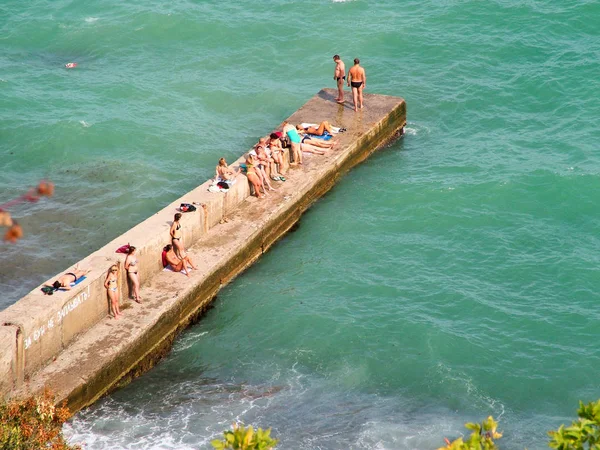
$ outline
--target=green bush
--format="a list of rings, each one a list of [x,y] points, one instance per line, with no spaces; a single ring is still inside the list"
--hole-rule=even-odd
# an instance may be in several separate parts
[[[568,427],[561,425],[557,431],[551,431],[548,433],[551,438],[549,445],[552,448],[559,450],[582,450],[586,449],[595,450],[600,450],[600,400],[584,405],[580,400],[578,414],[579,419],[575,421]]]
[[[271,428],[265,431],[259,428],[255,433],[252,426],[245,428],[243,425],[233,424],[233,431],[224,431],[224,440],[213,440],[211,443],[216,450],[272,450],[279,441],[270,437]]]
[[[446,440],[447,446],[437,450],[497,450],[498,448],[494,440],[502,438],[502,434],[497,431],[497,422],[495,422],[492,416],[490,416],[480,424],[478,423],[469,423],[465,424],[465,428],[472,430],[472,432],[468,439],[464,442],[463,438],[458,438],[452,442]]]

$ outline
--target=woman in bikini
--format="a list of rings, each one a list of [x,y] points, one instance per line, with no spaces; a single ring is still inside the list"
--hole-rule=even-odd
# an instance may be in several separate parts
[[[194,264],[189,255],[186,255],[183,259],[179,259],[173,250],[173,246],[169,244],[163,248],[164,262],[168,265],[176,272],[180,272],[184,273],[188,277],[190,277],[189,272],[189,267],[197,271],[197,266]]]
[[[170,233],[174,250],[178,257],[181,259],[185,257],[185,249],[183,245],[182,238],[181,226],[180,221],[182,214],[177,212],[174,216],[174,220],[172,225],[170,229]]]
[[[289,137],[291,150],[292,162],[290,162],[290,166],[303,165],[301,146],[301,139],[297,132],[296,128],[293,125],[286,121],[282,122],[282,132]]]
[[[328,121],[322,121],[317,128],[311,126],[304,128],[302,128],[300,125],[296,128],[300,127],[300,129],[305,131],[306,133],[321,136],[327,131],[329,134],[333,134],[332,127],[329,123]]]
[[[234,179],[236,174],[234,170],[228,166],[227,162],[226,162],[225,158],[220,158],[217,166],[216,167],[216,181],[226,181]]]
[[[75,282],[85,275],[90,272],[91,269],[83,270],[79,269],[76,265],[72,270],[72,272],[67,272],[61,276],[51,285],[45,285],[53,288],[56,290],[61,289],[68,290],[72,290],[70,284]]]
[[[301,138],[301,146],[310,146],[308,150],[303,148],[302,150],[311,153],[316,153],[309,150],[314,150],[314,147],[318,147],[317,151],[318,150],[322,152],[322,149],[330,149],[334,147],[338,142],[333,140],[327,141],[317,138],[312,138],[305,129],[302,128],[301,125],[297,125],[297,129],[298,133]]]
[[[281,141],[277,133],[271,133],[270,138],[268,142],[268,147],[271,153],[271,157],[274,162],[274,167],[276,175],[280,181],[286,181],[286,178],[281,174],[281,170],[283,166],[283,149],[281,145]]]
[[[141,303],[141,298],[139,294],[140,286],[140,280],[138,270],[138,261],[135,255],[137,249],[133,246],[129,246],[128,254],[125,260],[124,266],[132,285],[133,295],[134,300],[138,303]]]
[[[255,147],[256,157],[258,160],[258,169],[259,169],[263,179],[263,186],[265,183],[269,190],[273,191],[275,190],[269,182],[269,178],[265,169],[269,168],[273,160],[267,155],[265,147],[266,139],[262,139]]]
[[[261,186],[264,192],[264,186],[260,177],[257,173],[257,169],[255,167],[257,162],[252,153],[249,153],[245,161],[247,169],[246,173],[248,180],[254,188],[255,196],[259,198],[264,198],[264,194],[261,194]]]
[[[112,265],[109,269],[103,286],[107,289],[108,296],[110,303],[110,312],[114,319],[118,319],[121,314],[119,306],[119,296],[118,269],[117,265]]]

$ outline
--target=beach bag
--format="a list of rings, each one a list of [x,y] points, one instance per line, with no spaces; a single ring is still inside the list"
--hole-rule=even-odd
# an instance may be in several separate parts
[[[182,203],[180,206],[180,210],[183,212],[192,212],[196,211],[196,207],[194,205],[186,203]]]

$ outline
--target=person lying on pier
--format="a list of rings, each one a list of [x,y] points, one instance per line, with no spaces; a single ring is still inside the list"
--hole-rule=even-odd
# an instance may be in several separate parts
[[[91,271],[91,269],[83,270],[79,269],[76,265],[71,272],[67,272],[61,276],[55,281],[50,285],[43,285],[46,287],[51,287],[55,290],[62,289],[67,290],[71,289],[70,283],[75,283],[82,277]]]
[[[287,135],[290,141],[290,146],[292,151],[291,155],[293,162],[290,163],[291,167],[299,164],[301,165],[303,164],[302,160],[301,139],[297,132],[296,128],[291,124],[284,120],[283,125],[283,133]]]
[[[271,133],[270,137],[268,141],[268,149],[271,153],[271,156],[274,162],[273,166],[274,166],[276,177],[278,177],[280,181],[286,181],[286,178],[282,175],[283,161],[283,149],[281,143],[281,139],[277,133]]]
[[[259,198],[264,198],[264,196],[261,192],[261,188],[266,193],[262,179],[258,168],[256,167],[258,163],[257,159],[252,155],[256,152],[250,152],[247,157],[245,163],[247,168],[246,175],[249,181],[253,187],[255,196]]]
[[[328,121],[322,121],[319,125],[318,127],[309,126],[307,127],[303,127],[300,125],[297,126],[297,128],[303,129],[306,133],[311,134],[318,136],[322,136],[324,135],[326,131],[330,134],[334,134],[333,128]]]
[[[307,142],[305,142],[300,144],[301,151],[303,152],[321,155],[325,155],[325,151],[317,147],[312,145]]]
[[[216,182],[222,181],[226,182],[235,179],[236,174],[235,170],[229,167],[225,159],[226,158],[220,158],[216,167]]]
[[[330,149],[334,147],[338,142],[334,140],[327,141],[317,138],[313,138],[300,126],[302,125],[297,125],[297,131],[301,138],[301,144],[308,144],[314,147],[318,147],[322,149]]]
[[[163,263],[170,265],[173,271],[177,272],[181,272],[189,277],[189,267],[197,271],[197,266],[193,262],[189,254],[182,259],[178,258],[171,244],[167,244],[163,249]]]
[[[108,269],[107,275],[105,279],[104,286],[107,290],[108,297],[110,302],[110,312],[114,319],[118,319],[121,314],[119,304],[119,288],[118,265],[113,265]]]
[[[182,240],[182,236],[180,220],[182,216],[181,212],[174,215],[174,220],[172,226],[171,224],[170,233],[173,246],[177,255],[180,259],[185,257],[186,252]]]
[[[312,142],[319,139],[310,140],[310,137],[302,135],[298,132],[298,126],[295,130],[301,140],[299,145],[301,154],[303,152],[321,155],[325,154],[324,150],[312,144]],[[304,136],[304,138],[301,137]]]

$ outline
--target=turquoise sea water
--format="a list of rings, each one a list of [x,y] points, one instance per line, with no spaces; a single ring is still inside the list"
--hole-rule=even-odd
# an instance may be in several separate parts
[[[405,97],[409,113],[406,136],[350,173],[303,217],[300,226],[221,293],[214,309],[176,342],[173,352],[154,370],[77,415],[65,430],[72,440],[92,449],[202,449],[234,420],[272,429],[282,449],[433,449],[462,432],[462,423],[494,414],[505,434],[502,448],[546,448],[546,431],[574,418],[577,402],[600,398],[599,305],[599,179],[600,5],[592,1],[303,1],[98,2],[10,1],[0,5],[0,202],[9,199],[44,176],[57,183],[55,197],[12,211],[24,226],[26,237],[15,246],[0,245],[2,307],[10,304],[51,275],[68,266],[209,177],[219,156],[236,157],[324,86],[333,87],[331,55],[338,52],[348,65],[359,56],[369,76],[368,91]],[[74,60],[80,67],[69,71],[62,66]]]

